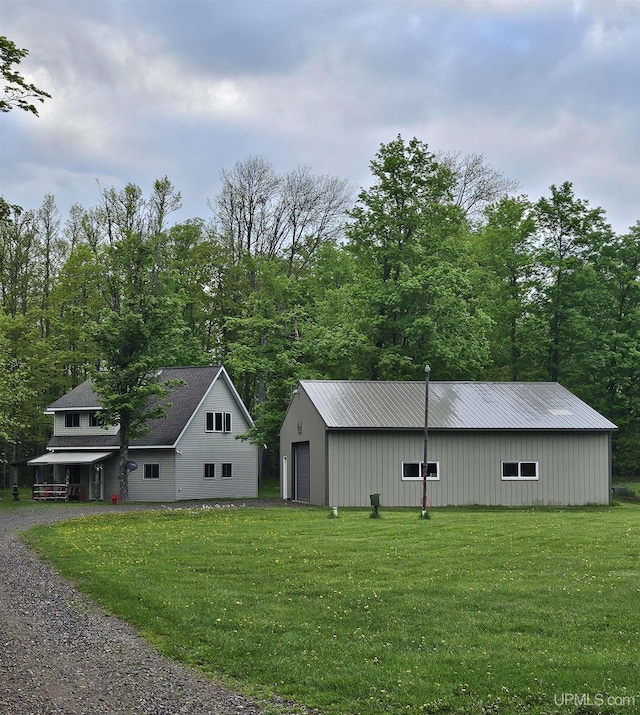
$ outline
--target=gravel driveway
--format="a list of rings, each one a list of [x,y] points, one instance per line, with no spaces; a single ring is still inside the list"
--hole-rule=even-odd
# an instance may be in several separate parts
[[[0,510],[0,714],[5,715],[142,715],[153,714],[174,715],[235,714],[256,715],[263,712],[256,703],[217,686],[190,670],[164,658],[122,621],[109,615],[63,580],[20,542],[16,533],[32,526],[84,514],[135,508],[131,507],[96,506],[88,507],[51,504]],[[284,703],[272,703],[280,711],[288,710]]]

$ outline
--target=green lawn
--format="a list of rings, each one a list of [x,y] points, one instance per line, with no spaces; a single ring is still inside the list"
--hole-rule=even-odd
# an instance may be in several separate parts
[[[279,694],[331,714],[416,713],[633,713],[640,709],[638,650],[640,634],[640,508],[629,507],[558,510],[432,509],[432,520],[420,520],[418,511],[382,510],[382,519],[370,519],[368,511],[342,509],[336,520],[326,510],[286,508],[233,508],[118,514],[73,521],[30,532],[26,538],[43,554],[52,556],[59,570],[115,613],[130,621],[165,653],[256,696]]]

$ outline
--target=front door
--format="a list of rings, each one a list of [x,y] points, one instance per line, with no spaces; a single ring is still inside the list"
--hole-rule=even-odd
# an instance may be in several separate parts
[[[91,469],[92,473],[89,482],[89,500],[97,500],[104,501],[103,464],[96,464]]]
[[[294,479],[295,491],[294,496],[295,500],[307,503],[310,503],[310,449],[309,442],[294,443]]]

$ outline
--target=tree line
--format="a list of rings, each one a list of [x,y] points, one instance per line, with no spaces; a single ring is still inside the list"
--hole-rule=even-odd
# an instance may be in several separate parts
[[[344,179],[317,175],[302,167],[280,175],[263,157],[252,156],[221,172],[221,192],[210,204],[211,216],[172,223],[171,214],[181,206],[181,196],[167,177],[157,180],[147,195],[136,185],[102,190],[99,204],[89,208],[76,205],[62,218],[50,194],[36,210],[0,203],[0,443],[6,464],[37,453],[47,442],[50,424],[42,409],[90,375],[99,381],[106,406],[134,421],[142,400],[158,394],[152,382],[140,381],[161,366],[224,363],[256,422],[249,438],[264,446],[263,475],[277,474],[278,431],[295,383],[302,378],[421,380],[427,362],[436,380],[558,380],[618,425],[614,455],[616,472],[636,475],[639,463],[640,307],[640,221],[624,235],[614,234],[602,210],[575,196],[571,183],[550,186],[549,194],[535,201],[517,193],[517,185],[486,164],[481,155],[434,154],[422,140],[397,138],[381,146],[371,163],[371,185],[356,194]],[[139,390],[118,390],[125,383]]]

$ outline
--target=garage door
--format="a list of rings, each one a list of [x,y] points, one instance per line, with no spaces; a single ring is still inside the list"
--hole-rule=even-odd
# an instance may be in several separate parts
[[[309,442],[303,442],[294,444],[294,459],[295,481],[295,500],[310,503],[310,455]]]

